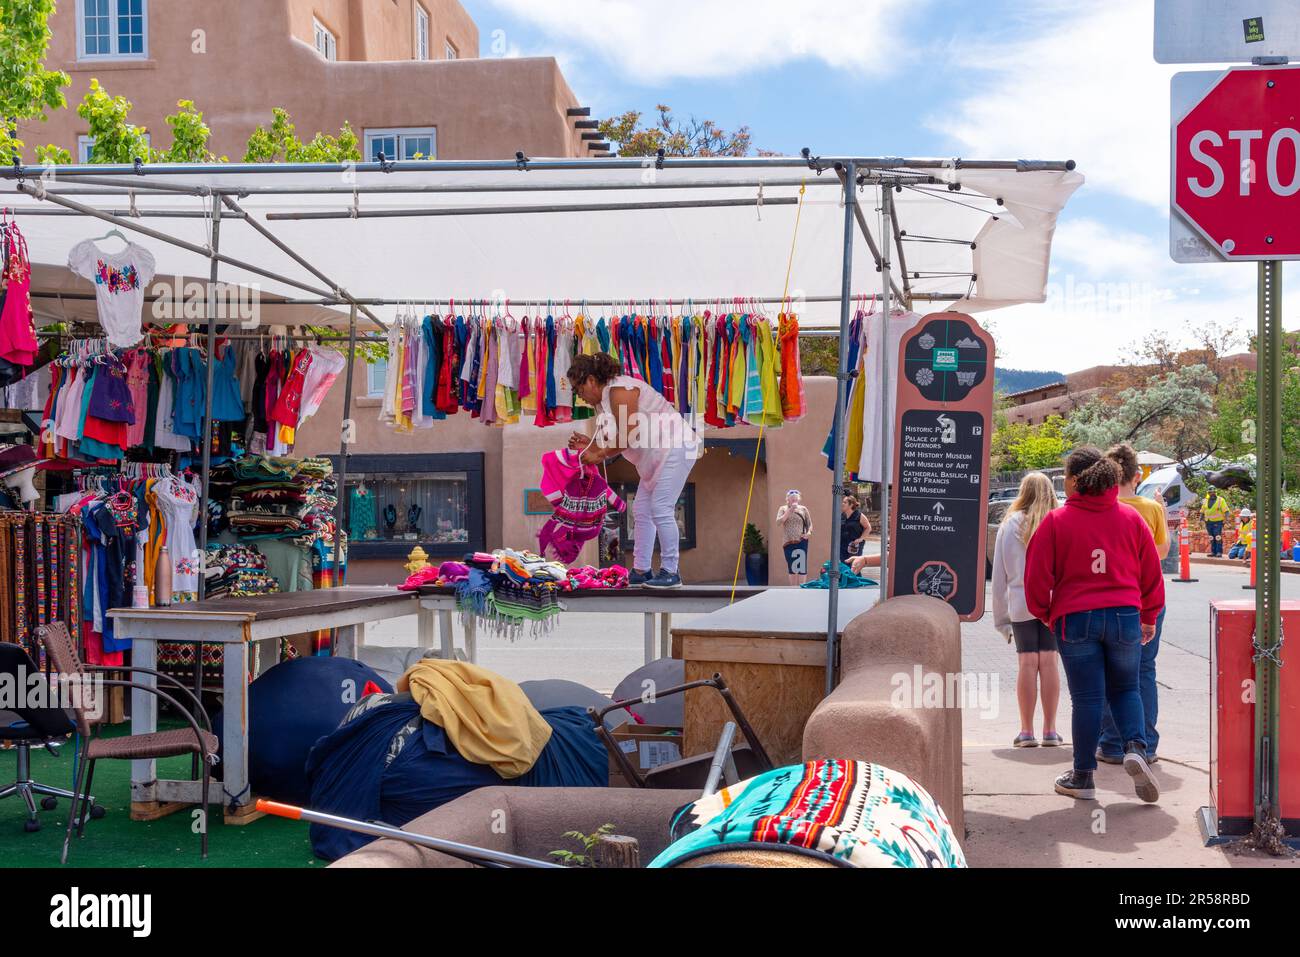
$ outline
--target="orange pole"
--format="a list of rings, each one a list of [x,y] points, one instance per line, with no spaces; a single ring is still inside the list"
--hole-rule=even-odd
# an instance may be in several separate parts
[[[1180,568],[1179,576],[1172,581],[1185,583],[1197,581],[1190,574],[1190,533],[1185,510],[1181,517],[1178,533]]]
[[[1283,512],[1283,525],[1281,535],[1283,553],[1289,553],[1292,549],[1292,542],[1291,519],[1289,512]]]

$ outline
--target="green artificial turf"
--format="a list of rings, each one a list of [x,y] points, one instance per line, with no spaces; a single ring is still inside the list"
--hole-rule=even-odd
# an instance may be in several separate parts
[[[96,801],[108,811],[103,818],[87,821],[84,837],[72,839],[67,867],[304,867],[325,866],[311,854],[307,824],[268,816],[242,826],[226,826],[216,805],[210,806],[209,856],[205,862],[200,856],[199,835],[192,830],[195,808],[187,808],[150,823],[129,820],[130,760],[103,760],[96,765],[93,789]],[[23,828],[27,808],[21,798],[16,796],[0,801],[0,867],[58,867],[69,809],[68,801],[60,798],[56,810],[39,812],[42,830],[29,834]],[[70,741],[56,759],[41,749],[32,751],[32,777],[39,782],[71,790],[74,771],[73,748]],[[159,777],[188,779],[192,760],[188,756],[158,761]],[[16,776],[16,751],[0,749],[0,788],[10,784]],[[127,733],[128,724],[107,730],[108,735]]]

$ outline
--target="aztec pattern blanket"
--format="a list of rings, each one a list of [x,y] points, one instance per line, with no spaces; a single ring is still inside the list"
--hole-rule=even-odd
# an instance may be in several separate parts
[[[766,847],[807,853],[845,867],[965,868],[967,862],[945,814],[925,789],[907,776],[877,764],[843,760],[820,760],[774,769],[680,808],[672,820],[673,843],[648,865],[657,868],[672,867],[688,859],[722,851]]]

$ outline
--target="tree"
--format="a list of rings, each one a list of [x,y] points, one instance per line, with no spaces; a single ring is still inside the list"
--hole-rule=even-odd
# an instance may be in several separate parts
[[[1149,377],[1145,385],[1126,389],[1110,400],[1096,399],[1077,409],[1069,418],[1065,435],[1074,444],[1091,444],[1103,448],[1120,441],[1162,452],[1182,461],[1215,451],[1216,446],[1211,426],[1217,377],[1204,365],[1196,364]]]
[[[359,161],[361,157],[358,138],[347,121],[336,136],[318,133],[307,144],[301,141],[286,110],[274,107],[272,124],[269,130],[259,125],[248,141],[244,162],[251,163],[296,162],[306,163]]]
[[[21,157],[24,144],[17,136],[16,126],[19,121],[46,120],[48,111],[66,106],[63,90],[71,81],[67,73],[45,69],[44,62],[51,36],[47,20],[55,12],[55,0],[0,0],[0,158]]]
[[[1229,389],[1224,390],[1216,401],[1216,413],[1211,427],[1221,459],[1238,460],[1256,453],[1256,436],[1258,416],[1256,372],[1247,372]],[[1300,368],[1293,366],[1283,369],[1281,385],[1282,470],[1285,486],[1295,487],[1300,479]]]
[[[618,146],[620,156],[654,156],[660,148],[669,156],[723,156],[740,157],[748,155],[751,144],[750,127],[743,126],[732,132],[725,131],[711,120],[698,120],[693,116],[683,123],[675,118],[670,107],[661,104],[656,107],[659,121],[653,126],[641,126],[642,112],[628,111],[618,116],[599,121],[598,130],[605,138]]]
[[[1053,415],[1037,426],[1008,422],[1004,411],[997,410],[994,417],[995,427],[991,442],[991,461],[995,471],[1010,472],[1057,467],[1070,447],[1065,435],[1066,420],[1058,415]]]

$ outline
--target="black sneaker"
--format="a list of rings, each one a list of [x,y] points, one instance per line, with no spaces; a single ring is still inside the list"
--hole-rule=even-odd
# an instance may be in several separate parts
[[[652,577],[652,572],[648,570],[642,571],[643,570],[632,569],[628,575],[628,582],[629,586],[638,586],[646,584],[648,580]]]
[[[1155,804],[1159,798],[1159,788],[1146,759],[1145,748],[1135,742],[1130,742],[1126,747],[1123,764],[1125,770],[1133,780],[1135,792],[1142,801]]]
[[[680,588],[683,582],[677,573],[673,573],[661,568],[657,573],[644,582],[645,586],[650,588],[669,589]]]
[[[1055,792],[1061,794],[1083,800],[1095,800],[1095,790],[1092,771],[1080,771],[1072,769],[1059,776],[1055,782]]]
[[[1103,751],[1099,747],[1096,753],[1096,758],[1099,762],[1114,765],[1118,765],[1123,764],[1123,754],[1111,754]]]

